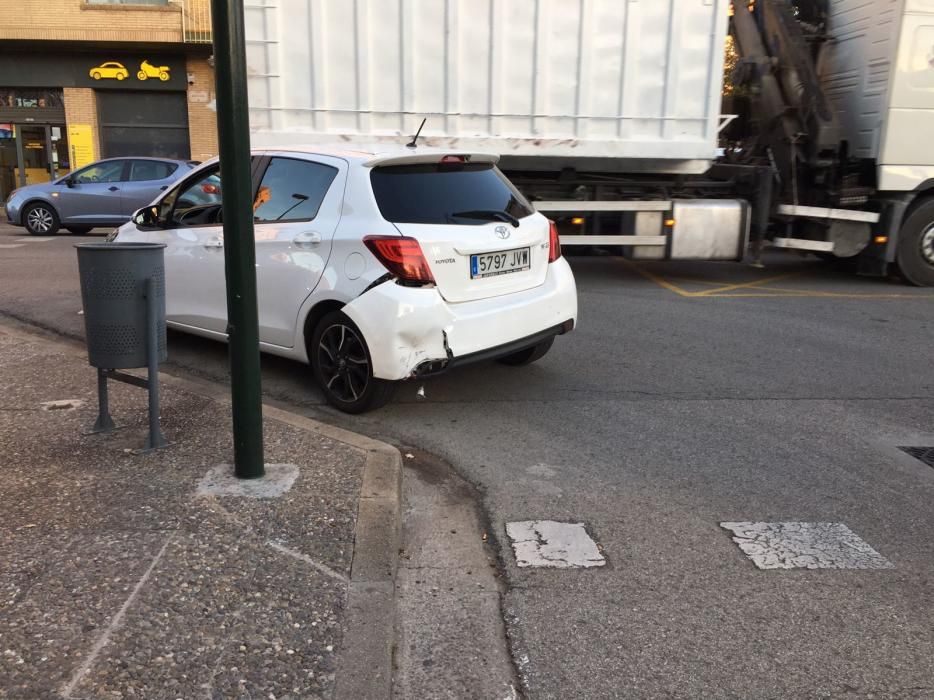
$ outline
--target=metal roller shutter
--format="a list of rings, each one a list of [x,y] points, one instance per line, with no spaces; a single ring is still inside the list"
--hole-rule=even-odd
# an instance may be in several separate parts
[[[186,95],[182,92],[98,91],[97,95],[102,157],[145,156],[184,159],[190,158],[190,143],[189,139]]]

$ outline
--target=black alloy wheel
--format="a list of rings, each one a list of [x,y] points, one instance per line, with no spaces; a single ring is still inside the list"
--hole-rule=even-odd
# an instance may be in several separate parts
[[[391,398],[395,383],[373,377],[370,353],[360,331],[346,315],[340,312],[332,312],[322,318],[315,330],[308,351],[315,377],[329,403],[344,412],[356,414],[377,408],[385,404]]]

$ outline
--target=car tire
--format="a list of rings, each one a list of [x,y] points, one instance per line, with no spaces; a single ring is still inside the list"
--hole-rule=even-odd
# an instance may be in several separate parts
[[[66,230],[75,235],[84,235],[88,233],[92,230],[92,226],[65,226]]]
[[[96,72],[92,73],[92,78],[95,80],[100,80],[101,78],[102,77],[100,72]]]
[[[896,260],[901,275],[906,282],[916,286],[934,286],[934,199],[930,199],[915,209],[901,227],[896,254]]]
[[[119,81],[120,81],[124,80],[127,76],[125,74],[121,73],[117,73],[116,75],[116,79]]]
[[[497,359],[497,361],[503,364],[513,366],[521,366],[533,363],[545,356],[551,348],[554,342],[554,336],[533,346],[504,356]]]
[[[57,233],[60,227],[60,221],[56,211],[51,205],[43,202],[38,202],[27,207],[23,213],[23,224],[29,235],[38,236],[53,235]]]
[[[371,355],[361,332],[349,317],[338,310],[327,314],[319,321],[312,334],[311,341],[307,349],[314,377],[329,404],[345,413],[357,414],[376,409],[386,404],[392,397],[396,386],[395,382],[379,379],[373,376]]]

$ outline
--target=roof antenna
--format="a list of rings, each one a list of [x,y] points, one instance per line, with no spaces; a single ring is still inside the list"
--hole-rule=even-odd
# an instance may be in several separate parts
[[[427,120],[428,119],[424,117],[419,127],[412,140],[406,146],[409,148],[417,148],[417,140],[421,132],[421,131]]]

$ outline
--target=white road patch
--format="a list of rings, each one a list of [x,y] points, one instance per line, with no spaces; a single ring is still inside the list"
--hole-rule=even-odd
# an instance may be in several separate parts
[[[26,246],[22,243],[18,243],[20,244],[0,244],[0,249],[13,249]]]
[[[210,469],[200,482],[196,492],[197,496],[231,496],[253,498],[277,498],[290,490],[299,474],[299,467],[293,464],[265,464],[265,476],[254,479],[240,479],[235,476],[233,464],[220,464]]]
[[[84,405],[85,401],[81,399],[62,399],[43,402],[40,405],[44,411],[69,410],[74,410]]]
[[[522,521],[506,523],[506,531],[512,543],[518,567],[579,568],[587,568],[604,566],[606,562],[595,542],[587,533],[583,523],[565,523],[553,521]]]
[[[558,473],[559,469],[558,467],[542,463],[537,463],[537,464],[530,466],[525,469],[525,472],[533,476],[537,476],[547,478],[555,477]]]
[[[52,241],[56,237],[36,237],[31,236],[18,238],[15,240],[20,243],[40,243]]]
[[[733,533],[733,540],[759,569],[827,568],[834,569],[884,569],[895,568],[891,563],[842,523],[814,522],[722,522],[719,526]]]

